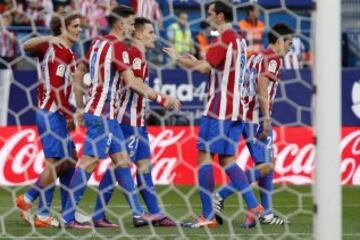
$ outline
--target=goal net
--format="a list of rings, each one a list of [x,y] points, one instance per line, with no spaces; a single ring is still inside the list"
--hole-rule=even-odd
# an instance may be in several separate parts
[[[15,1],[1,1],[0,32],[1,40],[0,77],[0,222],[0,239],[208,239],[314,239],[315,226],[324,231],[320,226],[314,224],[314,212],[323,211],[321,189],[313,189],[316,158],[315,148],[327,136],[322,132],[314,134],[314,122],[320,126],[328,120],[319,118],[320,113],[315,113],[315,104],[321,85],[313,79],[324,75],[313,74],[314,66],[321,68],[318,57],[314,57],[315,39],[324,33],[318,29],[321,25],[315,25],[315,15],[319,10],[312,1],[259,1],[234,0],[230,2],[234,14],[233,27],[245,37],[239,21],[252,17],[246,14],[250,6],[255,7],[263,27],[258,29],[260,38],[248,43],[249,46],[259,44],[266,48],[268,44],[268,32],[277,22],[287,23],[294,31],[293,45],[290,52],[285,55],[271,117],[273,127],[274,171],[272,200],[273,214],[291,223],[282,225],[258,224],[252,229],[239,228],[247,212],[240,194],[234,194],[224,202],[223,224],[214,229],[207,228],[191,229],[180,226],[170,227],[149,226],[138,228],[133,227],[132,213],[118,185],[106,209],[107,218],[121,227],[112,229],[94,228],[90,230],[75,230],[63,228],[36,228],[33,222],[27,224],[20,218],[15,198],[28,190],[29,186],[35,182],[45,167],[44,155],[36,123],[38,77],[35,56],[25,52],[22,46],[25,41],[33,37],[51,34],[49,30],[49,20],[61,7],[66,11],[78,11],[82,16],[83,30],[80,41],[72,48],[79,62],[83,59],[92,39],[108,32],[108,25],[102,22],[110,8],[120,3],[130,5],[135,2],[139,15],[141,7],[154,14],[153,22],[158,36],[156,47],[146,54],[150,68],[149,85],[159,92],[178,98],[182,104],[181,111],[165,111],[155,102],[149,103],[147,124],[151,154],[151,172],[160,207],[167,216],[180,222],[190,222],[202,213],[197,178],[197,140],[199,132],[199,122],[204,110],[204,104],[207,100],[209,76],[185,68],[175,63],[163,53],[162,48],[177,45],[171,40],[176,35],[171,30],[174,23],[181,21],[181,14],[187,17],[183,32],[191,34],[189,52],[201,58],[204,50],[198,34],[203,33],[209,43],[219,34],[215,31],[210,31],[206,23],[209,0],[157,0],[157,5],[152,1]],[[349,124],[341,129],[341,148],[342,160],[338,170],[343,185],[359,185],[359,145],[360,133],[356,124]],[[359,237],[360,226],[355,220],[360,207],[349,199],[357,199],[354,186],[346,186],[343,191],[344,205],[343,216],[336,216],[345,223],[341,234],[348,239]],[[77,213],[91,217],[97,200],[98,185],[111,162],[109,158],[100,161],[88,183],[88,187],[78,206]],[[249,170],[255,165],[243,137],[236,149],[235,161],[242,169]],[[230,182],[216,157],[214,161],[215,192]],[[72,133],[78,154],[81,160],[86,133],[84,128],[77,128]],[[50,212],[61,220],[61,201],[58,180]],[[341,206],[341,199],[335,182],[334,195],[327,191],[329,201],[335,195],[336,199],[332,206]],[[254,182],[251,186],[260,202],[258,183]],[[326,162],[318,165],[317,172],[327,171]],[[33,202],[31,218],[36,216],[37,199]],[[342,72],[351,79],[360,73]],[[132,165],[132,173],[135,179],[136,167]],[[141,199],[141,203],[146,210],[146,203]],[[357,80],[352,81],[357,90]],[[83,78],[86,85],[89,76]],[[325,111],[333,111],[329,105]],[[320,184],[317,188],[326,188]],[[75,105],[75,98],[70,101]]]

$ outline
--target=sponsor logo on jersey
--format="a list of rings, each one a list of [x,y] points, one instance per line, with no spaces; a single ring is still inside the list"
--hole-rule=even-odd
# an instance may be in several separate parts
[[[139,58],[135,58],[133,61],[133,70],[141,70],[141,59]]]
[[[268,71],[272,73],[275,73],[276,72],[277,64],[276,60],[271,60],[268,66]]]
[[[63,77],[65,73],[65,65],[62,65],[62,64],[57,67],[56,75],[60,77]]]

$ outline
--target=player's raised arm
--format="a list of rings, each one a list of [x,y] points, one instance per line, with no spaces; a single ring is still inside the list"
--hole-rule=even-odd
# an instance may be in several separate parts
[[[23,48],[25,51],[32,52],[36,51],[42,44],[49,44],[54,45],[60,48],[64,48],[65,45],[64,40],[58,37],[53,36],[49,35],[50,36],[44,36],[32,38],[28,40],[23,43]]]
[[[211,68],[211,65],[205,60],[199,60],[194,57],[195,56],[189,55],[184,55],[184,56],[177,53],[174,48],[164,48],[163,51],[174,61],[180,64],[186,68],[206,74],[210,72]]]

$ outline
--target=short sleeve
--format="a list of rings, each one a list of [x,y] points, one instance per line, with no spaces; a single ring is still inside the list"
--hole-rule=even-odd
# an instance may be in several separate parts
[[[224,62],[224,61],[226,57],[226,47],[219,43],[215,43],[214,45],[209,47],[206,56],[206,60],[212,67],[217,68],[219,67],[222,62]]]
[[[116,69],[120,72],[122,72],[131,67],[130,64],[130,59],[129,50],[126,46],[126,45],[121,42],[117,42],[114,46],[114,63],[116,67]]]
[[[40,61],[42,61],[48,48],[49,48],[49,44],[47,43],[44,43],[40,44],[38,48],[37,47],[34,53],[37,58],[39,58]]]
[[[142,56],[141,52],[136,50],[137,49],[132,48],[129,53],[130,55],[131,63],[133,72],[135,77],[143,78],[142,66],[143,64]]]

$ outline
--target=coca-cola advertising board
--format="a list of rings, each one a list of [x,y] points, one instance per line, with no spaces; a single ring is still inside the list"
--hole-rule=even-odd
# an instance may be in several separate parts
[[[198,127],[178,126],[176,127],[149,127],[150,140],[152,153],[152,170],[155,184],[196,185],[197,168],[196,159],[197,154],[196,147]],[[44,166],[44,157],[36,127],[9,127],[0,127],[0,185],[16,186],[29,184],[35,181]],[[304,127],[274,127],[275,167],[275,183],[300,184],[311,184],[313,180],[312,174],[314,170],[315,157],[312,128]],[[360,128],[352,127],[343,127],[341,144],[340,149],[342,157],[341,168],[343,184],[360,185]],[[248,168],[252,166],[252,161],[249,153],[242,140],[239,146],[236,156],[237,163],[243,168]],[[90,180],[90,184],[98,184],[110,162],[109,158],[101,161]],[[81,158],[84,135],[84,131],[80,130],[73,133],[73,135],[80,158]],[[215,177],[218,185],[228,181],[215,158]]]

